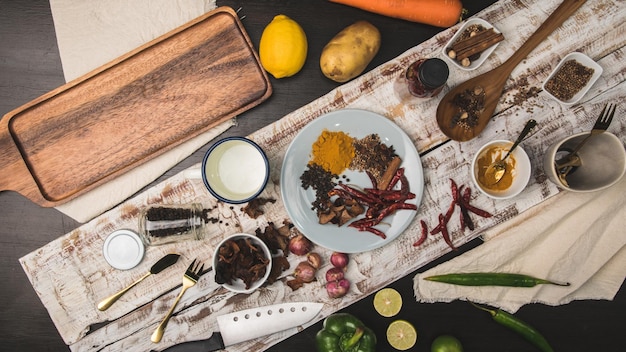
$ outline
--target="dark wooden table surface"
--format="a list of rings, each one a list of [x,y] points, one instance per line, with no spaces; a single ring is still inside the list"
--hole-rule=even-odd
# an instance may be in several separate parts
[[[244,24],[254,44],[258,45],[263,28],[276,14],[283,13],[297,20],[308,34],[309,56],[303,70],[293,78],[272,81],[274,92],[270,99],[238,118],[238,124],[224,135],[247,135],[323,95],[338,85],[322,76],[318,64],[319,55],[324,44],[342,28],[360,19],[369,20],[381,30],[383,43],[380,51],[368,69],[384,63],[432,36],[443,29],[383,17],[323,1],[304,0],[256,1],[219,0],[218,4],[241,8]],[[21,268],[18,259],[79,226],[77,222],[54,209],[40,207],[13,192],[2,192],[0,196],[0,351],[59,351],[68,350]],[[62,70],[49,3],[45,0],[16,1],[0,0],[0,116],[65,83]],[[534,304],[524,306],[516,315],[530,323],[543,333],[557,351],[622,351],[626,343],[623,326],[626,309],[626,293],[623,286],[614,301],[579,301],[556,307]],[[426,304],[416,303],[413,298],[412,273],[391,285],[403,294],[404,305],[398,317],[413,321],[420,337],[414,350],[426,351],[435,337],[441,334],[452,334],[462,341],[466,351],[532,351],[533,347],[517,335],[493,322],[487,314],[477,310],[465,302]],[[378,334],[380,351],[392,350],[383,336],[390,319],[381,317],[374,311],[370,295],[345,309],[360,318]],[[273,347],[270,351],[314,351],[314,334],[322,327],[319,323]],[[157,183],[200,161],[210,143],[161,177]],[[471,16],[495,1],[490,0],[463,1]],[[476,240],[464,246],[458,253],[447,255],[419,270],[423,271],[481,244]]]

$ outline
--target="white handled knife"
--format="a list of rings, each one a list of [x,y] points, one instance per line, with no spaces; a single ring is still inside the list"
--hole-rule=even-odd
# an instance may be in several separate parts
[[[281,331],[307,323],[319,314],[324,303],[306,302],[295,302],[278,304],[244,310],[219,316],[217,320],[219,332],[214,332],[209,339],[186,342],[172,346],[164,350],[168,352],[207,352],[221,350],[228,346]]]

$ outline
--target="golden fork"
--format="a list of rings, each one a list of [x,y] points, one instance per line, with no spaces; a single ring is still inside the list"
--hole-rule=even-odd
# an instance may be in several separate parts
[[[195,285],[197,282],[204,268],[204,264],[200,265],[200,262],[196,263],[195,259],[189,266],[183,275],[182,288],[174,303],[170,309],[165,317],[154,332],[151,337],[151,341],[155,343],[159,342],[162,338],[166,327],[179,301],[187,289]]]

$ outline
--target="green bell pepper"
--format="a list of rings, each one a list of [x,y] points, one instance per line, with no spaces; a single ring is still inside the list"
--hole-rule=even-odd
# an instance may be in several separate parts
[[[368,328],[358,319],[352,315],[347,313],[336,313],[330,315],[324,320],[323,329],[318,332],[316,336],[317,348],[318,352],[376,352],[376,336],[372,330]]]

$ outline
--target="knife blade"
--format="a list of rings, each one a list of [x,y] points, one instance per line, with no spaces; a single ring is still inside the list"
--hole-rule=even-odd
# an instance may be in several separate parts
[[[143,280],[149,276],[153,274],[157,274],[176,263],[180,255],[175,253],[171,253],[166,255],[157,261],[150,269],[150,271],[127,287],[105,299],[100,302],[97,307],[101,311],[106,310],[124,294],[133,287]]]
[[[305,324],[318,315],[324,304],[312,302],[295,302],[291,303],[284,303],[243,310],[219,316],[217,320],[219,332],[214,332],[209,339],[184,342],[167,348],[162,352],[207,352],[221,350],[228,346],[249,340],[268,335]]]

